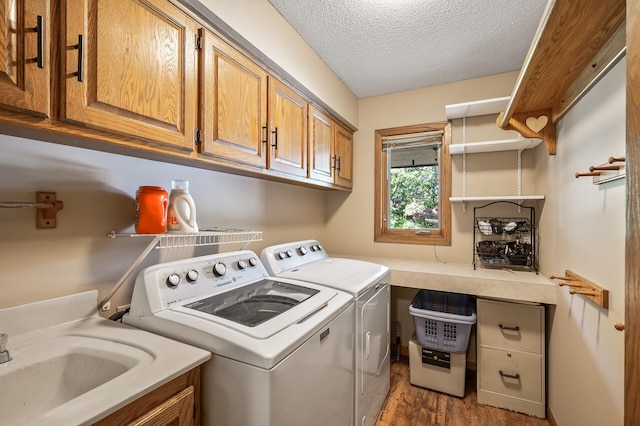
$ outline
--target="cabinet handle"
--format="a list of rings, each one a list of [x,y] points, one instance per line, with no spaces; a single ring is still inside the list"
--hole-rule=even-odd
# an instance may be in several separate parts
[[[499,328],[503,330],[519,331],[520,330],[519,326],[513,326],[515,327],[510,326],[506,326],[502,324],[499,324]]]
[[[276,126],[274,131],[272,131],[272,134],[274,134],[274,144],[271,145],[277,150],[278,148],[278,129]]]
[[[264,125],[266,126],[261,127],[264,133],[263,132],[262,142],[263,144],[267,144],[268,142],[268,123]]]
[[[501,370],[499,370],[499,374],[503,377],[505,378],[520,379],[520,377],[519,373],[517,373],[514,375],[505,373]]]
[[[331,163],[332,161],[331,169],[336,170],[337,168],[337,155],[336,157],[335,155],[331,157]]]
[[[37,24],[35,29],[37,34],[37,55],[36,60],[38,68],[44,69],[44,23],[43,16],[39,15],[37,17]]]
[[[341,157],[336,157],[336,165],[337,165],[336,169],[339,173],[341,170]]]
[[[78,39],[78,44],[74,47],[78,49],[78,61],[77,72],[74,74],[77,75],[77,79],[79,82],[83,82],[84,78],[83,56],[84,48],[84,36],[79,34]]]

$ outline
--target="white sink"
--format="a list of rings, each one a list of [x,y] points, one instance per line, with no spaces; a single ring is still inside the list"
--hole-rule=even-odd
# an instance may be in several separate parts
[[[134,401],[147,393],[208,360],[212,354],[207,351],[99,317],[97,309],[98,303],[96,290],[85,293],[0,309],[0,332],[8,335],[8,344],[11,360],[0,365],[0,425],[47,425],[54,426],[90,425]]]
[[[29,344],[11,351],[12,360],[0,367],[0,424],[21,424],[41,416],[48,411],[58,407],[124,374],[151,364],[154,359],[152,355],[136,347],[93,337],[68,335]]]

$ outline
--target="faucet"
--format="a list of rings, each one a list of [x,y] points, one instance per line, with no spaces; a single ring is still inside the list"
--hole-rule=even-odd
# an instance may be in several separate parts
[[[0,364],[6,363],[12,359],[10,355],[8,350],[6,348],[8,340],[8,335],[6,334],[0,334]]]

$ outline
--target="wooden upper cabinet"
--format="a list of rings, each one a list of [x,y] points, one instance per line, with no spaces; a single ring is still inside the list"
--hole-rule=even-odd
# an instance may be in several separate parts
[[[0,0],[0,104],[48,117],[50,113],[50,45],[51,41],[50,30],[50,6],[48,0]]]
[[[65,12],[66,20],[66,46],[62,49],[67,58],[63,63],[63,91],[66,95],[61,114],[63,120],[82,123],[88,126],[142,139],[167,147],[188,151],[193,151],[197,101],[197,74],[195,42],[198,27],[195,21],[165,0],[67,0]]]
[[[266,142],[267,132],[267,75],[264,70],[239,52],[211,33],[201,29],[200,34],[202,42],[200,61],[200,84],[201,104],[200,123],[201,135],[200,152],[249,165],[263,168],[267,166]]]
[[[273,77],[269,77],[269,116],[270,132],[269,139],[270,143],[268,169],[274,170],[297,176],[307,177],[307,101],[291,89]]]
[[[309,178],[330,183],[334,183],[334,169],[335,165],[334,148],[334,123],[332,119],[310,104],[309,109],[308,136],[309,140]]]
[[[352,188],[353,184],[353,133],[342,126],[336,124],[335,129],[335,155],[336,157],[335,184],[347,188]]]

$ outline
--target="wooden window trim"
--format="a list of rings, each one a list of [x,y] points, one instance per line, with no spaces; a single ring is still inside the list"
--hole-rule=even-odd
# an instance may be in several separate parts
[[[375,145],[374,220],[374,242],[432,245],[451,245],[451,204],[449,200],[451,193],[451,158],[449,152],[449,147],[451,140],[451,124],[447,122],[440,122],[436,123],[424,124],[375,130]],[[382,149],[382,137],[429,131],[444,131],[441,151],[440,168],[439,219],[440,229],[427,234],[417,233],[413,230],[388,229],[386,225],[386,214],[388,194],[388,189],[386,171],[387,154]]]

